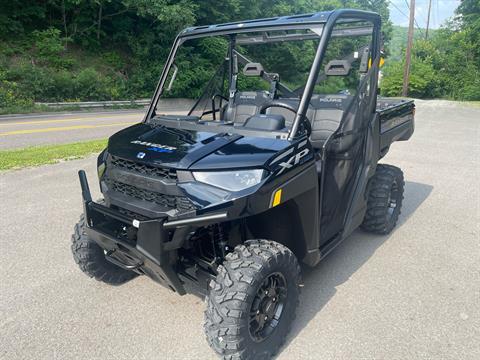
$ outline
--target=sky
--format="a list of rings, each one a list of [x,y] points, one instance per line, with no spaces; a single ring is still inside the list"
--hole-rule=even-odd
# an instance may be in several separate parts
[[[430,23],[430,28],[438,28],[449,18],[454,15],[454,12],[460,3],[460,0],[432,0]],[[409,4],[411,0],[390,0],[390,17],[394,25],[408,26]],[[429,0],[415,0],[415,18],[419,27],[424,29],[426,26]]]

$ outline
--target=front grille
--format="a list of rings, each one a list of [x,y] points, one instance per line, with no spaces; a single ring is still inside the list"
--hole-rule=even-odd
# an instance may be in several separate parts
[[[164,180],[168,180],[172,182],[177,180],[176,171],[171,169],[161,168],[156,167],[127,160],[115,156],[111,156],[111,165],[121,169],[138,173],[145,175],[150,176],[161,178]]]
[[[113,180],[107,179],[107,184],[111,190],[121,193],[127,196],[133,197],[137,199],[153,202],[163,207],[170,209],[176,209],[180,211],[186,211],[195,210],[195,206],[192,204],[188,198],[181,196],[163,194],[143,189],[138,188],[134,186]]]
[[[142,221],[142,220],[146,220],[148,219],[144,216],[126,209],[118,207],[115,207],[116,210],[125,215],[131,218],[136,219]]]

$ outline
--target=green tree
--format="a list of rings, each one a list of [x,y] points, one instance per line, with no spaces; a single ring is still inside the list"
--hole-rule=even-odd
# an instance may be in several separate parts
[[[382,15],[384,29],[389,30],[389,17],[387,0],[260,0],[254,2],[245,0],[206,0],[201,2],[192,0],[43,0],[10,0],[0,2],[0,69],[9,87],[9,94],[22,94],[35,101],[89,99],[149,97],[154,89],[173,40],[181,29],[190,26],[311,12],[350,7],[376,11]],[[307,69],[306,58],[302,53],[314,51],[311,47],[303,48],[293,44],[264,55],[266,65],[276,57],[285,58],[285,74],[289,69],[287,64],[294,63]],[[195,73],[188,74],[192,81],[203,80],[211,72],[207,61],[219,57],[219,46],[206,42],[200,44],[204,67]]]

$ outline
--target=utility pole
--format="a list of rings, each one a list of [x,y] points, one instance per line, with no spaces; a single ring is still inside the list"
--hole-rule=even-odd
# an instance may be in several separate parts
[[[410,0],[410,6],[409,23],[408,36],[406,52],[405,66],[404,71],[403,83],[402,96],[406,97],[408,95],[408,91],[410,72],[411,55],[411,51],[413,40],[414,23],[415,11],[415,0]]]
[[[427,19],[426,28],[425,37],[426,41],[428,38],[428,34],[430,19],[431,8],[432,0],[429,0],[428,12]]]

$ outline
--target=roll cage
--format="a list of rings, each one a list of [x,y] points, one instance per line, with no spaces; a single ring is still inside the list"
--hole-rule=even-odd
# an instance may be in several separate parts
[[[235,49],[235,44],[245,44],[275,42],[289,40],[301,40],[319,38],[319,42],[300,100],[292,125],[288,134],[288,141],[295,138],[302,122],[306,119],[306,113],[319,77],[319,72],[327,47],[330,38],[334,36],[340,36],[372,34],[371,65],[378,68],[380,57],[380,35],[381,17],[376,13],[352,9],[342,9],[338,10],[299,15],[252,20],[213,25],[201,26],[186,28],[177,35],[164,67],[149,108],[143,121],[147,121],[155,115],[155,109],[164,89],[170,69],[174,66],[175,55],[181,44],[190,39],[221,35],[229,35],[230,39],[229,53],[231,58],[238,53]],[[316,26],[321,25],[321,32],[314,34],[287,34],[279,36],[266,36],[267,31],[282,30],[296,30],[309,29]],[[335,25],[352,23],[366,21],[373,23],[373,28],[369,26],[352,27],[343,29],[334,29]],[[245,37],[237,40],[235,35],[261,31],[265,32],[263,36]],[[229,83],[231,87],[234,74],[233,63],[230,60],[229,75]],[[283,91],[292,92],[286,86]]]

